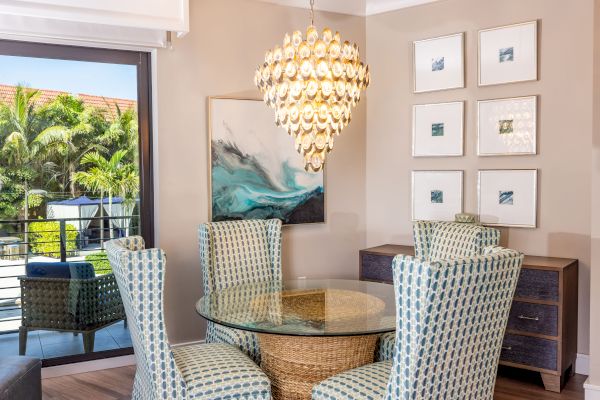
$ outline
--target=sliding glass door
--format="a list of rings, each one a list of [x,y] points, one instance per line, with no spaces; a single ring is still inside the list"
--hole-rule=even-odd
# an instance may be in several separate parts
[[[26,354],[43,358],[45,366],[131,353],[131,342],[118,291],[103,248],[106,241],[133,235],[142,235],[149,247],[153,245],[153,216],[150,57],[148,53],[4,41],[0,41],[0,354]]]

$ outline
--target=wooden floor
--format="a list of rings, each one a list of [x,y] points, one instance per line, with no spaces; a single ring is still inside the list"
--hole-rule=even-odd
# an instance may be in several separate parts
[[[121,400],[130,399],[132,385],[135,367],[124,367],[90,373],[47,379],[43,380],[43,400]],[[541,378],[537,375],[518,370],[501,371],[496,384],[495,400],[584,400],[583,384],[586,377],[582,375],[576,375],[570,379],[561,394],[546,392],[541,383]]]

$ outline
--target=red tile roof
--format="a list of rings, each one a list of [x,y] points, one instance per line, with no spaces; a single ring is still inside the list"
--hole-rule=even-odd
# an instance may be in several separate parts
[[[85,105],[91,106],[102,109],[109,110],[111,114],[117,113],[115,103],[123,111],[132,108],[137,108],[137,103],[135,100],[112,98],[83,94],[77,94],[73,96],[82,100]],[[71,94],[67,92],[43,89],[32,89],[40,91],[36,99],[36,103],[42,105],[50,102],[60,95]],[[9,103],[13,101],[13,98],[16,91],[16,86],[4,85],[0,84],[0,102]]]

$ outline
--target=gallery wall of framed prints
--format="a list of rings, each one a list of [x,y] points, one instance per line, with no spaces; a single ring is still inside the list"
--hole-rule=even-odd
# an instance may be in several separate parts
[[[431,38],[423,38],[413,42],[413,90],[417,100],[413,105],[412,120],[412,157],[417,158],[428,158],[476,156],[479,169],[472,174],[465,169],[473,164],[464,162],[464,170],[438,170],[412,170],[412,220],[454,220],[454,214],[463,212],[463,193],[477,193],[477,213],[481,224],[510,227],[537,228],[538,169],[531,169],[531,160],[521,164],[522,156],[534,157],[539,154],[538,128],[540,96],[535,93],[523,94],[523,89],[515,90],[512,97],[490,98],[487,87],[500,85],[515,88],[524,82],[538,82],[540,66],[538,60],[539,22],[535,20],[496,27],[483,27],[476,31],[452,33]],[[476,74],[476,99],[471,106],[464,93],[470,74]],[[466,43],[472,37],[477,39],[476,54],[468,54]],[[467,110],[475,110],[476,130],[469,129]],[[490,162],[493,166],[506,165],[498,169],[485,169],[486,164],[492,157],[503,162]],[[418,98],[427,92],[427,101],[419,102]],[[431,101],[441,91],[439,102]],[[475,147],[464,145],[475,141]]]

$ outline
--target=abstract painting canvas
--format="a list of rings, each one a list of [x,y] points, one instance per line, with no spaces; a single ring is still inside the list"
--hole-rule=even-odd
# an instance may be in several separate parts
[[[485,224],[492,225],[536,228],[537,184],[537,170],[479,170],[479,206],[480,222]]]
[[[461,213],[463,209],[463,171],[412,171],[412,216],[413,220],[430,220],[453,221],[456,214]]]
[[[212,221],[279,218],[286,224],[316,223],[325,221],[325,201],[323,173],[311,173],[304,170],[303,158],[295,151],[293,140],[285,131],[275,125],[272,112],[262,101],[249,99],[210,98],[210,146],[211,156],[210,167]]]

